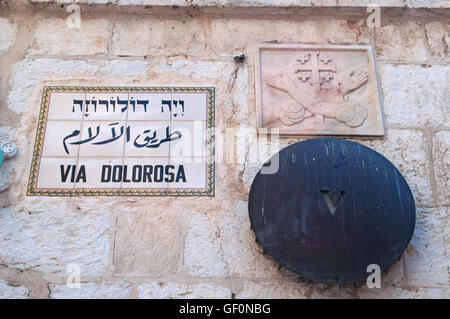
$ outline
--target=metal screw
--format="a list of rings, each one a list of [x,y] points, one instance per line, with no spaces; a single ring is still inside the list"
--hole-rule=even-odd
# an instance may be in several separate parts
[[[3,153],[4,159],[8,159],[12,158],[16,156],[18,152],[18,150],[15,144],[11,142],[6,142],[2,144],[1,144],[0,148]]]

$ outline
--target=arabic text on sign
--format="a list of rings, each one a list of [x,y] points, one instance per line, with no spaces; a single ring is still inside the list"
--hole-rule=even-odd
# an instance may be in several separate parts
[[[82,140],[75,141],[67,143],[69,140],[80,135],[80,130],[76,130],[64,137],[62,142],[64,149],[67,154],[70,154],[67,144],[74,145],[79,145],[91,142],[92,145],[104,145],[115,141],[124,136],[126,143],[131,142],[130,125],[121,125],[119,129],[119,134],[116,129],[120,122],[115,122],[107,125],[109,126],[111,131],[111,137],[107,139],[102,139],[97,141],[97,137],[99,137],[101,131],[103,131],[101,125],[97,125],[95,128],[91,127],[87,128],[88,137]],[[156,130],[150,128],[145,130],[140,134],[137,135],[133,140],[134,147],[139,148],[158,148],[161,144],[180,139],[182,135],[179,131],[170,132],[169,126],[166,126],[164,138],[158,137]]]

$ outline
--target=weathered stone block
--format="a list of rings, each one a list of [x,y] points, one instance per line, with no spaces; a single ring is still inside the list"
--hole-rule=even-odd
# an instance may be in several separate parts
[[[198,298],[219,299],[231,298],[231,289],[212,283],[206,283],[190,284],[171,282],[151,282],[139,285],[138,288],[139,298],[144,299],[194,299]]]
[[[192,78],[197,79],[205,78],[210,80],[213,79],[229,79],[233,75],[234,67],[233,63],[229,62],[219,61],[212,62],[208,61],[199,61],[179,60],[175,60],[170,62],[164,61],[160,62],[155,65],[156,69],[158,70],[176,73],[184,76]]]
[[[12,77],[10,84],[12,88],[8,97],[8,108],[21,115],[29,105],[27,102],[33,88],[38,82],[56,80],[98,78],[98,74],[102,76],[102,80],[107,81],[107,79],[118,82],[121,81],[119,85],[124,85],[124,77],[129,76],[137,77],[146,73],[148,69],[148,63],[140,61],[119,60],[107,61],[64,60],[43,58],[44,59],[26,59],[17,63],[13,66]],[[40,104],[31,105],[34,108],[38,108]],[[72,85],[75,82],[71,81]]]
[[[244,283],[243,290],[236,295],[237,300],[238,299],[303,299],[307,298],[308,286],[304,283],[286,281],[274,282],[264,282],[248,281]]]
[[[81,283],[79,288],[74,287],[70,288],[64,284],[50,284],[50,298],[55,299],[127,299],[132,298],[132,294],[133,288],[131,284],[126,282],[121,281],[119,282],[110,282],[94,283],[96,282]]]
[[[430,22],[425,25],[425,30],[429,48],[431,56],[437,61],[448,62],[450,61],[450,49],[449,51],[450,43],[450,23],[434,22]]]
[[[262,299],[342,299],[355,298],[355,293],[353,288],[349,286],[340,287],[337,285],[332,285],[316,283],[312,283],[308,284],[304,282],[292,281],[279,281],[269,282],[247,281],[244,284],[243,290],[236,295],[237,299],[253,298]]]
[[[450,203],[450,145],[450,131],[440,131],[442,132],[435,133],[433,137],[433,155],[434,167],[436,183],[437,197],[438,205],[449,205]]]
[[[349,284],[341,287],[338,285],[332,285],[326,284],[316,283],[311,285],[311,289],[307,292],[307,296],[310,296],[311,299],[346,299],[355,298],[355,289]]]
[[[92,276],[101,276],[106,269],[109,253],[111,221],[110,214],[106,209],[98,210],[87,209],[82,212],[72,210],[65,205],[58,206],[53,202],[54,206],[44,208],[36,205],[32,208],[18,210],[4,209],[0,210],[0,263],[6,264],[12,267],[22,269],[32,269],[51,274],[66,276],[68,264],[77,264],[81,270],[81,277]]]
[[[430,67],[424,67],[417,65],[381,65],[382,86],[384,97],[384,108],[388,126],[400,126],[409,127],[416,126],[437,127],[448,123],[448,92],[450,73],[450,66],[434,65]]]
[[[204,52],[205,42],[205,37],[204,32],[198,19],[190,19],[151,19],[134,21],[126,20],[117,21],[114,26],[112,45],[112,54],[124,56],[147,56],[151,57],[160,56],[199,56]]]
[[[189,228],[186,235],[184,245],[184,264],[187,268],[190,275],[202,277],[226,277],[228,273],[228,264],[223,255],[223,252],[220,246],[221,242],[220,238],[221,234],[219,228],[215,223],[213,217],[201,213],[197,213],[190,217],[189,224]]]
[[[13,44],[15,40],[15,37],[17,29],[17,25],[13,23],[11,23],[8,19],[4,18],[0,18],[0,31],[1,29],[0,36],[0,56],[8,50]]]
[[[437,0],[408,0],[407,3],[409,7],[418,8],[447,8],[450,6],[448,2],[447,1]]]
[[[29,297],[29,289],[25,287],[20,285],[16,285],[4,280],[0,280],[0,299],[25,299]]]
[[[61,55],[87,55],[106,54],[108,50],[110,29],[110,23],[104,19],[93,20],[81,18],[81,28],[69,28],[65,19],[47,19],[39,21],[35,33],[33,43],[29,51],[30,55],[50,55],[54,56]]]
[[[244,19],[213,19],[211,26],[211,45],[212,51],[219,55],[233,55],[245,52],[251,58],[255,53],[255,45],[264,42],[275,43],[304,43],[333,44],[368,44],[372,43],[373,35],[373,31],[365,26],[364,21],[350,22],[346,20],[308,21],[278,20]],[[235,34],[243,34],[236,38]]]
[[[449,276],[450,258],[446,253],[446,241],[445,234],[448,222],[448,208],[439,208],[421,209],[417,210],[416,228],[410,244],[406,251],[405,262],[406,263],[405,284],[410,287],[421,287],[444,288],[449,286]]]
[[[78,4],[110,4],[115,3],[118,1],[116,0],[28,0],[29,2],[34,3],[48,3],[67,4],[75,3]]]
[[[146,206],[137,208],[130,208],[118,215],[116,230],[114,260],[114,264],[115,272],[132,276],[162,276],[176,273],[181,262],[182,250],[182,245],[181,228],[178,213],[174,211],[169,211],[162,205],[156,202],[150,207]]]
[[[395,287],[390,287],[386,289],[373,289],[359,290],[358,292],[359,298],[364,299],[448,299],[450,296],[450,290],[443,288],[425,288],[407,289]]]
[[[402,23],[392,23],[382,26],[379,28],[375,28],[375,36],[376,50],[379,60],[396,60],[404,62],[411,61],[426,61],[428,57],[424,40],[422,37],[422,33],[421,26],[417,23],[410,21]]]

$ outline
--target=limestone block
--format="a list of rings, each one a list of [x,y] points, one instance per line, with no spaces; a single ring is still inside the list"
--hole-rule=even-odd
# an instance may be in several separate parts
[[[330,7],[339,6],[366,6],[372,4],[372,0],[339,0],[338,2],[335,0],[254,0],[250,1],[246,0],[169,0],[118,0],[118,5],[149,5],[156,6],[161,5],[194,6],[214,6],[225,7],[229,6],[238,7],[287,7],[298,6],[302,7],[315,6],[332,6]],[[381,6],[405,6],[405,0],[382,0],[377,2]],[[432,4],[434,0],[416,0],[424,2]],[[69,1],[67,0],[59,0],[62,1]],[[96,0],[88,0],[91,1],[98,1]]]
[[[72,210],[62,203],[60,208],[56,205],[45,207],[34,206],[27,209],[16,210],[5,208],[0,210],[0,263],[19,269],[29,269],[38,270],[45,273],[67,276],[67,268],[71,263],[80,266],[81,277],[92,276],[100,276],[105,271],[108,260],[111,234],[111,219],[110,214],[106,209],[98,210],[95,206],[81,212]]]
[[[429,48],[431,56],[437,61],[446,62],[448,63],[450,60],[450,52],[449,48],[450,44],[450,23],[434,22],[430,22],[425,25],[425,30]]]
[[[198,79],[202,78],[211,79],[229,79],[234,71],[234,65],[230,62],[216,61],[218,62],[200,61],[179,60],[175,60],[170,62],[164,61],[157,63],[155,67],[158,70],[176,73],[190,78]]]
[[[350,22],[346,20],[331,20],[305,21],[283,20],[241,19],[213,19],[211,26],[211,47],[214,52],[219,55],[232,55],[240,54],[245,52],[251,59],[255,53],[255,45],[261,43],[306,43],[310,44],[314,43],[321,44],[372,44],[373,30],[367,28],[364,21]],[[236,38],[235,34],[243,34]]]
[[[238,299],[303,299],[307,298],[308,287],[305,283],[293,282],[289,281],[271,282],[264,282],[248,281],[244,283],[243,290],[236,295],[237,300]]]
[[[317,283],[308,284],[304,282],[294,281],[283,281],[265,282],[249,281],[244,283],[244,287],[242,291],[236,295],[236,299],[245,298],[272,299],[333,299],[354,298],[355,293],[353,291],[351,286],[345,286],[341,288],[337,285],[332,285]]]
[[[417,23],[410,21],[406,22],[400,23],[395,22],[383,25],[379,28],[375,28],[375,38],[377,55],[379,60],[395,60],[404,62],[411,61],[426,61],[428,57],[427,52],[422,34],[421,26]]]
[[[449,205],[450,203],[450,145],[450,131],[440,131],[442,132],[435,133],[433,137],[433,154],[435,177],[436,181],[437,197],[438,205]]]
[[[449,276],[450,258],[446,252],[446,247],[448,250],[448,238],[444,237],[447,231],[449,210],[446,206],[442,208],[433,208],[421,209],[417,210],[416,228],[410,244],[406,251],[405,262],[406,263],[405,284],[411,287],[419,287],[444,288],[449,286]]]
[[[354,287],[350,284],[339,287],[339,285],[333,285],[327,284],[315,283],[311,285],[311,290],[306,294],[312,299],[346,299],[355,298],[355,291]]]
[[[189,222],[189,228],[186,235],[184,245],[184,264],[188,269],[190,275],[202,277],[226,277],[228,273],[228,264],[223,255],[223,252],[221,248],[220,231],[214,222],[212,217],[201,213],[192,215]]]
[[[185,6],[208,7],[267,7],[271,8],[282,7],[294,7],[292,6],[308,7],[312,6],[317,7],[321,6],[326,7],[333,7],[337,6],[346,7],[365,7],[373,4],[373,0],[282,0],[254,0],[250,1],[246,0],[15,0],[18,1],[28,1],[32,3],[50,3],[65,4],[69,3],[90,4],[117,4],[121,6]],[[403,7],[405,6],[417,8],[445,8],[449,6],[445,1],[439,0],[378,0],[377,5],[384,7]]]
[[[53,56],[64,55],[87,55],[106,54],[108,50],[110,29],[110,23],[104,19],[86,19],[81,16],[80,28],[70,28],[67,24],[65,19],[45,19],[39,21],[35,31],[35,35],[29,53],[31,55],[49,55]]]
[[[445,288],[417,288],[407,289],[395,287],[390,287],[386,289],[373,289],[359,290],[358,293],[360,299],[448,299],[450,296],[450,290]]]
[[[204,32],[198,19],[159,19],[123,20],[115,21],[112,42],[112,54],[123,56],[146,56],[150,57],[161,56],[165,57],[172,56],[189,56],[198,57],[204,52],[205,42],[205,37]]]
[[[450,3],[448,1],[438,0],[406,0],[408,5],[408,7],[417,8],[448,8],[450,7]]]
[[[118,215],[115,241],[114,264],[115,272],[132,276],[162,276],[176,273],[181,262],[182,246],[181,227],[177,211],[168,211],[164,204],[156,202],[153,205],[136,208],[130,208]]]
[[[230,289],[211,282],[193,284],[189,284],[173,282],[150,282],[148,283],[144,283],[138,286],[139,299],[195,299],[199,298],[220,299],[231,298],[231,291]]]
[[[21,285],[17,285],[10,282],[4,280],[0,280],[0,299],[25,299],[29,297],[29,289]]]
[[[98,75],[102,75],[102,80],[111,79],[123,85],[123,77],[128,76],[132,76],[135,78],[146,73],[148,68],[148,63],[140,61],[121,60],[103,61],[66,60],[44,58],[40,59],[26,59],[16,63],[13,67],[11,82],[10,83],[12,88],[8,97],[8,108],[21,115],[29,105],[27,101],[34,86],[41,81],[58,80],[73,79],[98,78]],[[36,109],[39,104],[33,105]],[[71,81],[72,85],[75,83]]]
[[[384,110],[388,126],[400,126],[409,127],[413,126],[436,127],[447,124],[449,113],[448,108],[449,94],[448,90],[450,75],[450,66],[436,65],[429,67],[424,67],[417,65],[392,65],[388,64],[381,66],[381,81],[384,98]]]
[[[127,299],[132,298],[132,294],[133,288],[131,284],[123,281],[115,282],[106,282],[96,283],[95,282],[81,283],[79,288],[75,287],[69,287],[64,284],[50,284],[50,298],[55,299]]]
[[[28,0],[32,3],[50,3],[65,4],[69,4],[73,3],[78,4],[113,4],[117,2],[117,0]]]
[[[0,18],[0,31],[1,29],[0,36],[0,56],[8,50],[13,44],[15,40],[15,37],[17,29],[17,25],[9,21],[8,19],[4,18]]]

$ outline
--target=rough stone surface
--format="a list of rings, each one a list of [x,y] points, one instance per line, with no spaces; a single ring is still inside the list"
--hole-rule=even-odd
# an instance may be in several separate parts
[[[307,284],[296,282],[258,282],[250,281],[245,283],[242,291],[236,295],[237,300],[238,299],[305,299],[306,298],[305,294],[308,290]]]
[[[392,23],[385,25],[383,25],[379,28],[375,28],[375,37],[377,57],[381,60],[396,60],[405,62],[410,61],[426,61],[428,57],[425,42],[422,36],[421,24],[409,21],[404,23]]]
[[[107,265],[109,253],[111,218],[109,213],[104,207],[101,211],[90,209],[82,211],[75,211],[68,206],[63,204],[59,207],[53,207],[33,205],[19,210],[13,210],[6,208],[0,210],[0,263],[21,269],[33,269],[52,274],[67,275],[67,265],[74,264],[80,265],[81,270],[81,276],[101,276]]]
[[[231,298],[231,291],[229,288],[223,287],[214,283],[206,283],[190,284],[171,282],[151,282],[139,285],[138,288],[139,298],[144,299],[194,299],[198,298],[219,299]]]
[[[350,22],[346,20],[330,20],[308,21],[280,20],[272,20],[250,19],[245,19],[213,19],[211,26],[211,43],[212,51],[218,55],[233,55],[244,53],[253,55],[256,44],[267,42],[290,43],[348,44],[371,44],[374,33],[364,25],[364,21]],[[245,29],[245,36],[241,37],[232,36],[241,32]]]
[[[169,62],[164,61],[156,64],[156,69],[171,72],[173,72],[192,78],[200,79],[198,78],[217,79],[223,78],[227,79],[231,77],[234,69],[234,65],[229,62],[216,62],[200,61],[178,60],[173,61]]]
[[[188,55],[194,57],[201,55],[204,50],[205,36],[198,19],[173,19],[169,20],[165,19],[156,19],[132,21],[128,19],[115,22],[112,40],[112,53],[116,55],[127,56],[146,56],[151,57],[158,56],[162,56],[166,57]]]
[[[148,275],[159,276],[173,274],[177,272],[181,259],[182,252],[181,250],[183,238],[181,232],[181,226],[177,212],[170,212],[162,208],[148,207],[140,207],[135,209],[129,209],[118,216],[115,241],[115,247],[114,262],[115,272],[124,274],[141,276]],[[167,238],[170,233],[170,239]]]
[[[446,8],[450,7],[450,5],[448,1],[438,0],[406,0],[408,7],[417,8]]]
[[[330,7],[340,6],[344,7],[349,6],[364,7],[373,4],[373,0],[284,0],[253,0],[251,1],[245,0],[160,0],[28,0],[32,3],[50,3],[65,4],[69,3],[92,4],[117,4],[121,6],[194,6],[198,7],[207,6],[214,6],[225,7],[229,6],[236,7],[271,7],[312,6],[316,7],[319,6]],[[447,2],[440,0],[378,0],[377,4],[384,7],[405,7],[403,6],[422,8],[441,8],[450,7]]]
[[[406,264],[406,276],[405,283],[411,287],[415,287],[448,288],[450,284],[449,280],[450,258],[446,249],[446,243],[449,239],[445,237],[445,233],[448,226],[448,220],[449,208],[445,208],[422,209],[418,210],[416,218],[416,227],[413,238],[410,245],[407,249],[405,258]]]
[[[48,3],[67,4],[73,3],[82,4],[110,4],[115,3],[118,1],[116,0],[28,0],[32,3]],[[131,5],[133,2],[133,0],[132,0],[128,2],[130,2]]]
[[[81,28],[69,28],[65,19],[48,19],[39,21],[35,32],[35,36],[29,53],[32,55],[85,55],[106,54],[108,49],[110,28],[110,22],[103,19],[99,19],[93,20],[81,18]]]
[[[434,59],[438,61],[449,62],[450,60],[450,23],[432,22],[429,23],[425,24],[425,28],[428,45],[430,49],[430,53]]]
[[[4,53],[13,45],[17,28],[17,24],[11,23],[8,19],[4,18],[0,18],[0,31],[1,29],[0,36],[0,56]]]
[[[212,219],[214,217],[199,213],[192,216],[190,220],[189,227],[185,240],[184,259],[184,263],[188,269],[190,274],[194,276],[205,277],[225,277],[228,273],[228,265],[222,253],[220,246],[220,231]]]
[[[244,282],[244,287],[242,291],[236,295],[237,299],[253,298],[262,299],[304,299],[329,298],[333,299],[354,298],[355,293],[354,293],[352,288],[346,286],[341,288],[336,285],[332,285],[318,284],[314,285],[296,281],[255,282],[254,281]]]
[[[424,67],[417,65],[389,65],[381,65],[382,86],[384,97],[384,109],[388,126],[398,126],[411,127],[415,126],[430,127],[437,127],[448,124],[449,110],[448,112],[449,92],[450,66],[434,65],[430,67]]]
[[[47,80],[60,80],[86,78],[86,77],[97,78],[101,75],[104,80],[107,77],[114,77],[117,82],[117,76],[136,76],[144,74],[147,70],[147,63],[139,61],[98,61],[66,60],[43,58],[41,59],[27,59],[15,64],[13,68],[13,72],[11,82],[12,89],[8,98],[8,107],[13,111],[20,114],[28,107],[27,100],[31,93],[33,87],[41,81]]]
[[[388,289],[367,289],[359,291],[359,298],[364,299],[446,299],[450,298],[450,290],[445,288],[425,288],[407,289],[401,288],[391,287]]]
[[[28,298],[29,294],[29,290],[25,287],[20,285],[13,284],[9,282],[4,280],[0,280],[0,299],[24,299]]]
[[[50,287],[51,292],[50,297],[53,299],[128,299],[132,297],[133,288],[131,284],[122,281],[120,282],[108,282],[96,283],[92,282],[86,283],[81,283],[79,288],[76,287],[70,288],[66,285],[51,284]]]
[[[450,137],[450,131],[442,131],[434,134],[433,139],[433,151],[434,167],[437,190],[438,204],[441,205],[450,205]]]

